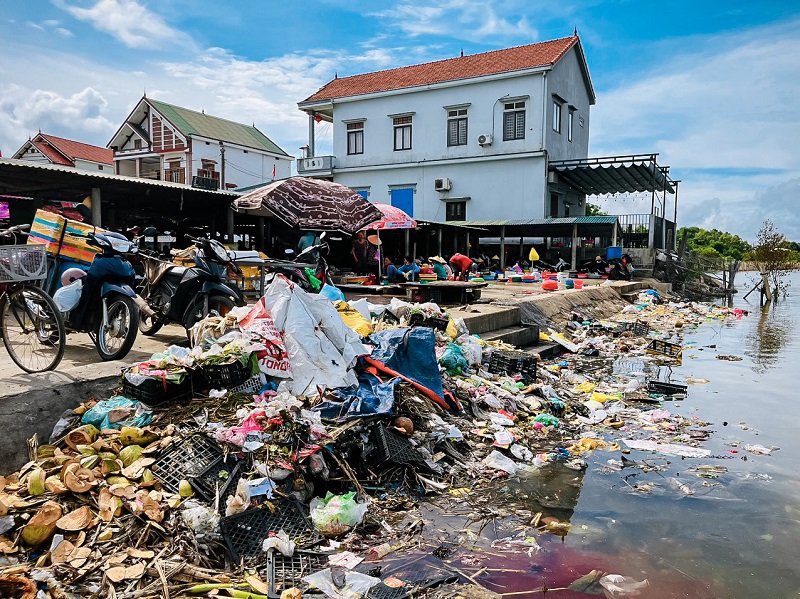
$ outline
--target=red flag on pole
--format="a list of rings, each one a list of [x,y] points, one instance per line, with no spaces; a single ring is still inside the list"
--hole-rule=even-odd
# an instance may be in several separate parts
[[[273,164],[272,174],[272,178],[275,179],[276,177],[276,166],[277,165]]]

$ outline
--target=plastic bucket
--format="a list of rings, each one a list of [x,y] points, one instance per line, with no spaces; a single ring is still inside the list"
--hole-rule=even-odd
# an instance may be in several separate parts
[[[583,280],[576,280],[572,283],[574,283],[574,289],[582,289],[583,287]]]
[[[607,248],[606,255],[607,260],[618,259],[622,259],[622,246],[613,246]]]
[[[574,283],[575,283],[573,279],[566,279],[565,282],[565,288],[568,289],[573,289],[574,287]]]

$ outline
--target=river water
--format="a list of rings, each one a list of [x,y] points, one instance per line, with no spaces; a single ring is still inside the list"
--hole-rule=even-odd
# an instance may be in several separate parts
[[[682,365],[672,368],[671,381],[682,384],[688,378],[709,380],[704,384],[690,384],[685,400],[664,402],[663,408],[694,419],[712,434],[702,446],[711,451],[712,457],[683,459],[634,450],[626,458],[648,463],[655,471],[646,472],[639,468],[618,468],[621,453],[597,450],[588,456],[585,473],[561,468],[503,482],[492,492],[486,491],[487,504],[446,508],[459,517],[449,526],[438,507],[427,513],[440,527],[441,538],[457,539],[461,549],[445,562],[475,577],[484,587],[510,597],[543,596],[530,589],[561,589],[594,569],[624,575],[651,584],[640,596],[744,599],[798,597],[800,593],[800,407],[795,376],[800,376],[800,274],[794,273],[789,297],[762,312],[755,293],[743,301],[750,277],[739,274],[733,304],[750,312],[740,320],[709,321],[685,333]],[[507,537],[525,528],[519,523],[542,509],[572,524],[566,536],[536,535],[541,550],[522,547],[517,551],[494,551],[479,539]],[[588,597],[568,589],[546,593],[557,598]],[[757,445],[773,450],[769,455],[758,455],[744,448]],[[467,526],[464,521],[499,513],[498,517]],[[471,558],[462,549],[470,544],[483,550]],[[650,489],[648,493],[632,489],[636,485]]]

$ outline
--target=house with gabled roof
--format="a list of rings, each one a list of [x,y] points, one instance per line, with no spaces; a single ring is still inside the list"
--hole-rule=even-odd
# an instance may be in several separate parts
[[[113,173],[113,152],[109,149],[67,139],[40,132],[32,138],[26,141],[11,158],[44,164],[51,164],[72,167],[83,170]]]
[[[107,144],[112,151],[116,174],[169,181],[209,189],[228,189],[255,185],[290,176],[293,158],[253,125],[246,125],[143,96]]]
[[[309,118],[308,157],[298,160],[299,175],[327,177],[355,189],[374,202],[391,203],[419,220],[436,222],[508,219],[535,219],[583,214],[584,196],[548,180],[548,161],[582,159],[588,156],[590,106],[595,103],[595,95],[578,32],[569,37],[511,48],[334,79],[297,105]],[[319,156],[315,153],[315,125],[322,121],[333,124],[333,155]]]

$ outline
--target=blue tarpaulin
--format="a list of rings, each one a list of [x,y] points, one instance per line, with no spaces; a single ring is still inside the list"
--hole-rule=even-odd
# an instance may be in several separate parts
[[[370,339],[376,346],[370,357],[409,379],[430,390],[440,397],[444,397],[441,378],[435,354],[435,333],[433,329],[425,327],[416,327],[409,329],[390,329],[371,334]]]
[[[380,414],[391,415],[394,402],[394,387],[401,381],[397,377],[383,383],[374,375],[364,372],[359,375],[359,385],[337,389],[322,403],[316,406],[312,410],[319,413],[323,419],[340,422],[351,420],[355,418]]]

